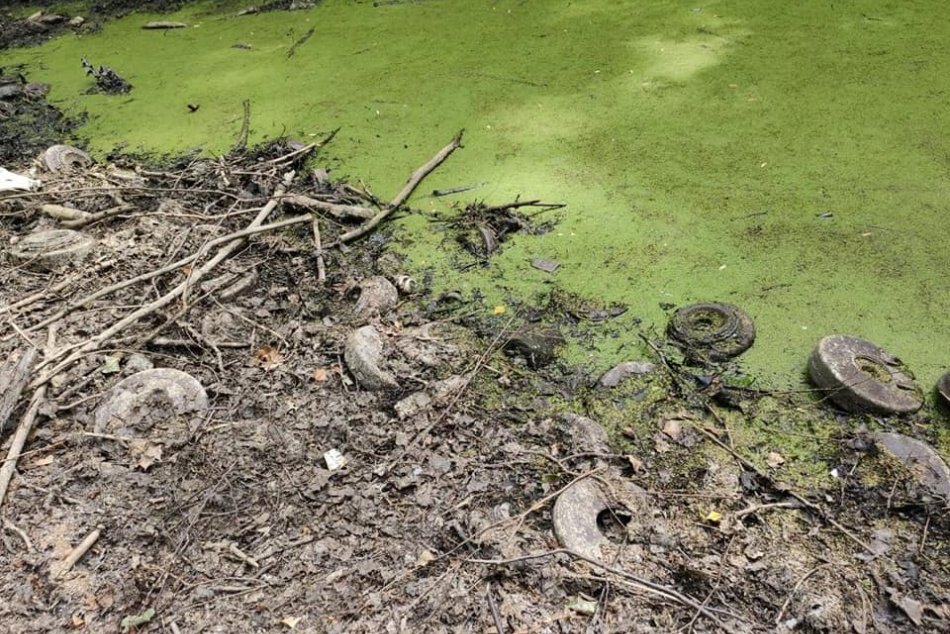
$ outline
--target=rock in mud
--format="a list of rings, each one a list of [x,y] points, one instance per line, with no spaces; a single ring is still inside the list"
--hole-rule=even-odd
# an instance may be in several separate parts
[[[936,388],[938,395],[945,406],[950,407],[950,372],[947,372],[939,378]]]
[[[809,374],[815,385],[827,391],[827,397],[844,410],[851,412],[866,412],[884,414],[898,414],[914,412],[923,405],[923,396],[900,360],[872,343],[856,337],[841,335],[834,335],[823,338],[814,350],[809,362]]]
[[[355,307],[356,314],[363,318],[373,318],[384,314],[395,308],[398,301],[398,292],[396,288],[389,280],[382,276],[375,276],[363,280],[360,284],[360,295]]]
[[[623,380],[631,376],[646,374],[653,372],[656,368],[655,364],[643,361],[634,361],[621,363],[608,371],[599,379],[599,384],[603,387],[616,387]]]
[[[609,439],[604,428],[592,419],[572,413],[564,413],[561,418],[567,426],[567,431],[572,440],[573,450],[579,453],[589,453],[606,454],[610,453],[610,446]]]
[[[364,326],[350,334],[345,344],[344,359],[350,371],[359,384],[366,389],[379,390],[398,387],[398,383],[394,377],[379,366],[383,363],[383,339],[379,332],[372,326]]]
[[[552,327],[526,326],[517,333],[505,344],[504,349],[511,354],[523,358],[531,369],[538,369],[550,364],[556,357],[557,349],[566,342],[559,330]]]
[[[114,435],[124,438],[145,438],[171,446],[182,445],[196,429],[209,404],[207,394],[199,382],[188,374],[175,369],[159,368],[139,372],[119,382],[105,396],[95,411],[94,428],[96,433]]]
[[[454,375],[443,380],[435,382],[425,390],[414,393],[398,402],[394,407],[398,417],[402,420],[413,417],[431,408],[443,406],[466,386],[465,378]]]
[[[55,271],[68,265],[81,262],[93,248],[95,242],[93,238],[81,232],[65,229],[56,229],[35,232],[27,235],[10,248],[10,254],[16,259],[42,270]]]

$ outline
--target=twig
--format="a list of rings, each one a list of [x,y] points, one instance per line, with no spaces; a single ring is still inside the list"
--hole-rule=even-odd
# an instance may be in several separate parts
[[[281,164],[294,159],[297,157],[308,153],[318,146],[316,143],[310,143],[305,145],[282,156],[262,162],[263,165],[270,165]]]
[[[249,566],[256,569],[261,567],[257,560],[243,552],[233,541],[228,547],[228,552]]]
[[[319,225],[319,219],[314,215],[312,223],[312,227],[314,239],[314,245],[317,258],[317,263],[318,283],[322,285],[326,280],[326,274],[325,263],[323,253],[321,235]]]
[[[358,227],[341,235],[336,242],[327,247],[335,246],[355,240],[369,233],[404,203],[423,179],[443,162],[457,149],[461,146],[462,135],[464,131],[460,131],[452,140],[429,161],[418,169],[412,174],[404,187],[389,204],[372,218]]]
[[[289,204],[309,209],[324,211],[339,219],[355,218],[365,220],[371,219],[375,216],[375,212],[369,208],[358,206],[336,204],[318,200],[301,194],[284,194],[279,198],[282,203]]]
[[[564,554],[583,561],[593,566],[630,582],[637,587],[647,592],[676,602],[695,610],[708,618],[725,631],[733,631],[720,621],[716,613],[722,614],[741,621],[741,617],[722,610],[705,607],[698,601],[689,596],[682,593],[671,587],[656,583],[629,572],[602,563],[594,559],[569,549],[562,548],[538,553],[530,554],[514,558],[493,560],[487,559],[466,559],[467,562],[493,566],[507,565],[518,562]]]
[[[168,305],[184,293],[190,281],[186,280],[175,287],[164,295],[134,311],[79,347],[52,369],[33,381],[32,386],[37,387],[46,383],[60,372],[87,353],[96,349],[125,328],[146,316]],[[227,243],[216,253],[214,257],[197,270],[193,270],[190,279],[191,283],[197,282],[220,263],[242,247],[246,236],[263,231],[310,220],[309,215],[292,218],[268,225],[262,225],[263,221],[277,204],[276,199],[272,199],[261,211],[246,229],[230,235]],[[209,242],[197,256],[207,252],[209,244],[220,243],[221,238]],[[293,176],[292,172],[285,177],[285,183],[289,182]],[[283,191],[283,185],[278,187],[279,193]],[[58,360],[55,354],[50,361]]]
[[[4,527],[9,530],[17,534],[23,541],[27,549],[27,551],[31,553],[35,551],[33,544],[25,532],[8,520],[4,520]]]
[[[76,281],[76,278],[71,276],[65,276],[65,279],[49,288],[26,297],[6,306],[0,307],[0,314],[21,309],[33,304],[39,301],[48,295],[57,294],[68,286]],[[111,267],[116,264],[116,259],[110,259],[99,263],[90,269],[87,274],[97,274],[106,269]]]
[[[302,45],[308,41],[312,36],[315,32],[315,28],[310,28],[306,33],[294,42],[288,51],[286,55],[288,59],[294,56],[298,47]]]
[[[801,503],[797,502],[783,502],[754,505],[735,513],[733,518],[740,519],[747,515],[757,513],[765,510],[781,508],[793,508],[791,509],[802,508]]]
[[[246,148],[248,139],[251,113],[251,107],[250,100],[246,99],[242,102],[243,112],[242,126],[234,146],[232,149],[232,153],[236,153],[242,151]]]
[[[113,217],[134,209],[133,205],[123,203],[96,213],[88,213],[83,217],[61,220],[59,224],[64,227],[72,229],[77,229],[85,227],[91,224],[108,218]]]
[[[872,555],[878,556],[871,547],[845,527],[838,522],[819,506],[800,495],[790,490],[782,490],[785,494],[800,502],[803,506],[814,512],[823,520],[831,525],[856,544]],[[693,428],[701,433],[725,451],[731,455],[743,466],[753,472],[764,481],[770,483],[775,486],[772,478],[751,462],[720,440],[712,433],[698,425],[693,425]]]
[[[0,371],[0,439],[4,435],[7,429],[7,422],[20,398],[22,392],[27,383],[35,361],[37,353],[35,348],[27,348],[22,351],[18,360],[14,363],[9,361]]]
[[[782,605],[775,618],[774,621],[776,625],[780,624],[786,610],[792,599],[795,594],[806,580],[820,570],[833,565],[832,563],[826,563],[817,566],[801,577],[789,593]]]
[[[73,567],[89,550],[98,540],[104,527],[100,525],[90,533],[70,552],[59,568],[52,576],[54,579],[62,577],[70,571]]]
[[[29,407],[22,419],[14,435],[6,458],[0,469],[0,506],[1,508],[16,468],[18,459],[22,454],[26,441],[36,420],[39,409],[45,399],[46,385],[36,387]],[[51,327],[48,334],[46,354],[52,355],[55,344],[55,330]]]
[[[487,597],[490,610],[494,624],[498,634],[505,634],[504,629],[496,602],[492,590],[492,584],[489,582],[487,590]]]
[[[485,208],[485,213],[495,213],[528,206],[537,207],[542,211],[547,211],[559,209],[566,207],[566,203],[545,203],[538,199],[526,201],[516,201],[509,203]]]

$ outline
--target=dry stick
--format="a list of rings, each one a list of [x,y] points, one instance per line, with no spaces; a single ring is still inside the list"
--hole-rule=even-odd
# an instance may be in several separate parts
[[[834,527],[849,539],[872,555],[878,556],[871,547],[838,522],[820,507],[802,496],[790,490],[782,491],[797,501]],[[767,474],[762,471],[755,465],[723,442],[710,432],[697,425],[693,425],[694,428],[736,459],[740,464],[754,473],[763,480],[774,484],[773,479]]]
[[[61,566],[52,576],[55,579],[63,576],[69,572],[74,566],[98,540],[104,527],[100,525],[85,537],[83,541],[72,550],[63,562]]]
[[[477,559],[467,559],[466,562],[488,565],[505,565],[533,559],[543,558],[563,554],[581,560],[604,571],[625,579],[646,592],[669,599],[695,610],[710,619],[724,630],[731,631],[719,619],[716,612],[741,621],[743,619],[724,610],[713,609],[705,607],[698,601],[687,595],[681,593],[672,587],[656,583],[634,574],[602,563],[595,559],[569,549],[562,548],[508,559],[495,560]]]
[[[240,132],[233,148],[232,147],[232,152],[240,151],[246,148],[248,137],[251,112],[251,107],[250,100],[246,99],[242,102],[243,114],[242,126]]]
[[[41,300],[48,295],[58,293],[77,280],[73,277],[67,276],[64,280],[53,286],[26,297],[6,306],[0,307],[0,314],[21,309],[31,305]],[[87,272],[87,274],[96,274],[114,265],[118,261],[114,259],[110,259],[96,265]]]
[[[403,188],[389,204],[372,218],[358,227],[341,235],[336,242],[332,243],[328,248],[352,241],[365,235],[375,228],[404,203],[423,179],[443,162],[457,149],[461,146],[463,131],[459,131],[453,139],[428,162],[416,170],[411,176]]]
[[[316,143],[309,143],[282,156],[271,159],[263,162],[262,165],[271,165],[286,162],[302,154],[308,153],[319,145]]]
[[[317,257],[317,261],[318,283],[322,285],[326,280],[326,273],[325,264],[322,247],[321,236],[319,225],[319,219],[314,215],[312,225],[314,240],[315,250]]]
[[[264,228],[263,221],[277,204],[276,199],[272,199],[253,220],[247,228],[231,235],[232,239],[217,252],[213,258],[192,273],[190,279],[183,282],[162,296],[134,311],[79,347],[56,366],[35,380],[32,385],[37,387],[46,383],[53,377],[87,353],[96,349],[120,331],[144,317],[166,306],[185,293],[189,283],[197,282],[221,262],[243,247],[247,235],[261,232]],[[268,225],[268,230],[310,220],[309,214]],[[277,188],[277,193],[281,193],[292,178],[294,172],[290,172],[285,178],[284,183]],[[49,361],[58,360],[55,356]],[[212,240],[206,247],[216,241]],[[207,247],[201,251],[207,252]]]
[[[274,194],[268,202],[255,217],[245,230],[260,228],[268,216],[277,206],[280,198],[284,193],[294,177],[294,172],[290,171],[285,176],[282,182],[275,190]],[[188,291],[195,281],[196,270],[192,268],[183,284],[182,297],[182,303],[187,307]],[[216,256],[227,250],[226,257],[238,248],[242,247],[244,243],[243,236],[239,236],[229,242]],[[210,241],[196,253],[196,261],[201,259],[212,247],[208,246],[214,241]],[[203,271],[202,275],[206,273],[208,269]],[[202,271],[204,267],[197,270]]]
[[[161,268],[112,285],[82,298],[73,304],[25,330],[31,332],[59,320],[71,312],[87,305],[93,301],[139,282],[148,280],[178,269],[192,263],[212,248],[221,244],[252,235],[292,225],[310,221],[312,215],[304,214],[266,225],[260,225],[243,229],[212,240],[205,244],[202,250]],[[13,337],[9,336],[0,340],[1,343]]]
[[[133,205],[124,203],[99,212],[90,214],[86,217],[72,220],[64,220],[59,223],[64,227],[74,229],[82,228],[98,221],[118,215],[134,209]]]
[[[497,631],[497,634],[505,634],[504,627],[502,623],[498,608],[492,592],[492,584],[488,583],[487,596],[493,622]]]
[[[36,349],[31,347],[23,350],[16,363],[8,362],[0,372],[0,438],[6,432],[8,419],[19,400],[21,394],[29,379],[36,357]]]
[[[795,594],[806,580],[819,571],[823,569],[835,565],[831,563],[825,563],[817,566],[801,577],[789,593],[778,612],[774,620],[775,624],[779,625],[786,610],[792,599]]]
[[[36,420],[39,408],[45,399],[46,386],[42,385],[35,389],[29,408],[20,423],[14,435],[6,458],[0,469],[0,506],[1,508],[19,458],[22,453],[27,439]],[[51,327],[48,333],[46,354],[52,355],[55,345],[55,328]]]
[[[371,219],[375,216],[375,212],[367,207],[337,204],[318,200],[301,194],[286,194],[281,197],[281,202],[309,209],[324,211],[339,219],[354,218],[365,220]]]

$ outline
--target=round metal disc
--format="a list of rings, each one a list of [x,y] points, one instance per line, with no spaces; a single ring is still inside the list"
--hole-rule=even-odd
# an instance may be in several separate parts
[[[841,335],[833,335],[822,339],[811,356],[809,363],[809,373],[815,385],[829,391],[828,397],[841,408],[853,412],[866,412],[886,414],[915,412],[923,405],[923,398],[912,377],[906,370],[901,361],[874,344],[856,337]]]
[[[734,305],[722,303],[699,303],[679,308],[673,316],[668,326],[668,334],[686,347],[687,355],[698,360],[723,361],[739,355],[747,350],[753,344],[755,337],[754,322],[748,314]]]
[[[43,161],[47,168],[52,172],[58,172],[67,171],[77,167],[89,167],[93,162],[91,156],[85,152],[79,149],[68,145],[58,144],[52,146],[45,150],[42,156]]]
[[[879,445],[905,464],[918,481],[932,493],[950,502],[950,469],[937,452],[924,442],[902,434],[883,432],[875,432],[870,434],[871,438]]]
[[[198,381],[186,373],[171,368],[159,368],[141,371],[119,382],[108,392],[95,411],[94,420],[96,433],[114,435],[126,438],[138,438],[145,437],[173,445],[185,443],[193,430],[193,422],[209,407],[208,398],[204,389]]]
[[[96,241],[91,237],[78,231],[63,229],[54,229],[35,232],[27,235],[10,248],[10,254],[21,261],[28,262],[40,268],[51,270],[64,266],[72,262],[80,261],[89,253]]]

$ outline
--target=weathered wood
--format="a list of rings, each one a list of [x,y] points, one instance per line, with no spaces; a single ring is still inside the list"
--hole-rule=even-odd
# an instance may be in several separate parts
[[[28,381],[35,362],[37,353],[35,348],[27,348],[21,353],[16,361],[9,359],[0,370],[0,438],[4,435],[8,428],[8,421],[20,398],[22,392]]]

